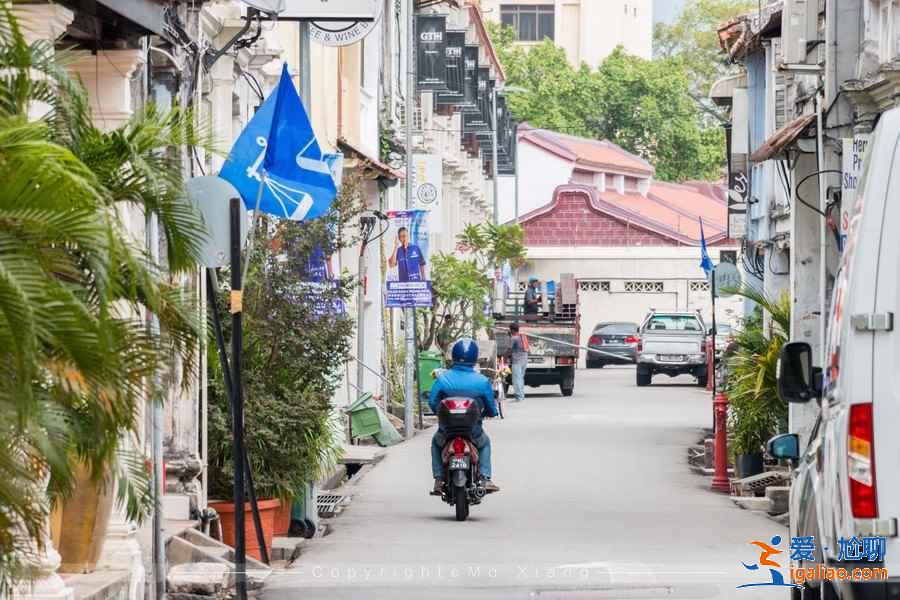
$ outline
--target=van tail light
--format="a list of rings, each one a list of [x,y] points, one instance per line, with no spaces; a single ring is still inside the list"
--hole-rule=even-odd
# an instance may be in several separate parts
[[[854,518],[878,518],[873,441],[873,425],[872,402],[850,405],[848,436],[848,474],[849,478],[851,507]]]
[[[455,456],[464,456],[468,448],[466,442],[461,438],[455,438],[452,443],[452,449]]]
[[[602,345],[602,338],[599,336],[592,335],[589,339],[589,345]]]
[[[700,351],[703,355],[707,353],[708,345],[706,340],[704,339],[705,340],[701,341],[700,347]]]
[[[629,336],[624,339],[625,343],[630,344],[638,344],[640,340],[639,337],[635,336]]]
[[[574,365],[575,361],[574,357],[556,357],[556,365],[561,366],[565,366]]]
[[[643,346],[642,339],[639,338],[637,342],[636,351],[639,353],[643,351]]]

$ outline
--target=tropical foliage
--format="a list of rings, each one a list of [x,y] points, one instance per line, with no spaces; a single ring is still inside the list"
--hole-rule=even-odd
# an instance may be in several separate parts
[[[717,31],[720,26],[736,16],[758,8],[759,4],[750,0],[689,0],[673,23],[657,23],[654,32],[654,53],[657,58],[678,60],[689,78],[691,95],[707,110],[714,114],[719,114],[708,98],[711,87],[718,78],[734,73],[739,67],[723,62]]]
[[[511,28],[495,26],[490,30],[507,75],[506,85],[525,90],[508,94],[509,106],[516,118],[533,126],[584,137],[608,140],[642,157],[655,166],[657,178],[674,181],[717,178],[724,164],[724,135],[718,123],[710,123],[701,106],[693,97],[692,75],[679,56],[645,60],[617,48],[595,71],[585,64],[574,69],[569,63],[564,50],[548,39],[528,48],[513,44],[515,35]],[[716,55],[710,59],[717,63],[722,59]]]
[[[356,281],[344,274],[327,275],[326,258],[356,241],[341,234],[360,211],[360,183],[355,176],[345,176],[341,194],[326,217],[301,223],[288,221],[264,222],[257,228],[249,259],[249,267],[244,286],[243,314],[244,328],[242,363],[244,382],[246,444],[257,497],[291,499],[301,493],[304,484],[313,482],[332,470],[341,454],[342,424],[331,404],[343,366],[349,355],[355,321],[342,309],[356,287]],[[209,495],[222,499],[233,498],[233,471],[230,405],[223,384],[221,368],[213,346],[209,358]],[[220,314],[227,314],[227,276],[223,276],[219,296]],[[225,323],[226,339],[230,332],[230,324]]]
[[[777,394],[776,370],[779,353],[788,336],[790,325],[790,301],[786,294],[774,301],[753,287],[745,286],[735,291],[756,305],[755,314],[746,320],[744,327],[737,336],[735,350],[727,360],[726,390],[729,401],[729,426],[732,437],[732,448],[735,454],[748,454],[761,453],[765,442],[775,434],[786,429],[787,409]]]
[[[492,291],[492,279],[489,275],[505,263],[516,269],[525,263],[524,231],[519,224],[499,225],[483,223],[467,225],[458,237],[458,248],[464,258],[456,255],[438,254],[433,257],[431,271],[433,295],[433,307],[417,310],[417,343],[419,350],[428,350],[435,344],[444,354],[455,340],[465,335],[474,337],[478,331],[490,324],[490,320],[484,313]]]
[[[0,382],[0,520],[0,596],[18,579],[29,576],[33,555],[44,539],[48,506],[41,490],[49,473],[51,494],[58,498],[70,489],[76,464],[86,464],[96,479],[110,485],[115,479],[120,502],[124,502],[130,517],[140,519],[148,503],[144,459],[121,446],[139,430],[137,420],[147,399],[160,400],[153,376],[166,368],[173,357],[179,357],[190,368],[196,358],[197,326],[176,285],[162,275],[164,266],[152,263],[141,239],[130,236],[125,217],[130,214],[156,215],[166,246],[169,272],[177,274],[191,267],[203,232],[199,219],[181,202],[180,158],[172,149],[184,143],[204,144],[189,115],[148,109],[114,131],[102,132],[91,123],[84,89],[65,72],[50,42],[26,43],[8,4],[0,4],[0,185]],[[149,311],[159,317],[163,333],[149,331],[144,320]]]

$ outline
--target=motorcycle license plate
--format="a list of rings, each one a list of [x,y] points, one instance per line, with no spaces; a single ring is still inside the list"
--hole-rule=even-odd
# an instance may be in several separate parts
[[[453,470],[462,469],[468,469],[470,465],[468,457],[451,457],[449,464],[449,469]]]

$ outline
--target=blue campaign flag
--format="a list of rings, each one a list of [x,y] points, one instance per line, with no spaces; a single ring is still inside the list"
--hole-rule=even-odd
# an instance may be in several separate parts
[[[703,229],[702,218],[700,218],[701,251],[701,261],[699,266],[705,271],[708,280],[714,268],[714,265],[708,253],[707,246]]]
[[[298,95],[285,65],[279,83],[246,126],[233,146],[228,160],[218,174],[236,187],[249,210],[255,210],[262,183],[262,195],[259,199],[259,211],[297,221],[319,217],[326,213],[336,196],[342,162],[340,154],[323,154],[317,141],[308,116]]]

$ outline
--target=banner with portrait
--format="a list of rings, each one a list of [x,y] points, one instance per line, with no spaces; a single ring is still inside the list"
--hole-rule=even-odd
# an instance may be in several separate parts
[[[429,248],[428,211],[422,210],[389,211],[389,229],[386,235],[388,242],[386,290],[385,297],[386,307],[393,308],[432,307],[432,290],[429,275]]]

